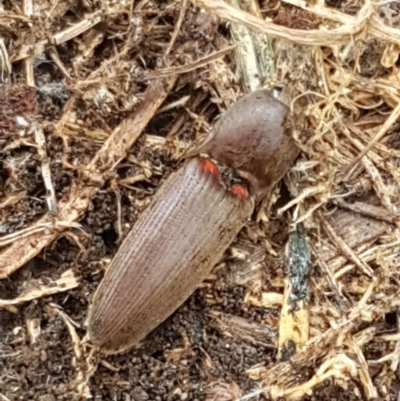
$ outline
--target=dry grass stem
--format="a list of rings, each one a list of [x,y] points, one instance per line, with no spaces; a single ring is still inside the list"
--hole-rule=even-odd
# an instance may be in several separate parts
[[[190,72],[195,70],[223,57],[227,54],[231,53],[235,49],[236,45],[233,45],[217,51],[187,65],[183,65],[178,67],[171,67],[163,68],[153,72],[149,72],[147,75],[148,78],[151,79],[157,78],[165,76],[178,75]]]
[[[69,228],[74,228],[82,230],[82,227],[77,223],[73,222],[53,221],[47,222],[40,222],[32,226],[20,230],[7,235],[2,236],[0,240],[0,248],[4,247],[13,243],[21,240],[37,233],[44,232],[47,230],[56,230],[63,231]],[[18,201],[22,199],[22,195],[21,197]]]
[[[344,298],[341,285],[336,279],[327,263],[318,256],[318,253],[316,249],[314,249],[314,254],[317,255],[316,257],[318,264],[323,272],[324,272],[325,276],[330,287],[335,291],[337,304],[344,308],[347,303],[348,308],[348,304]]]
[[[55,34],[49,38],[52,44],[59,45],[68,41],[90,29],[102,21],[102,16],[97,13],[87,16],[80,21],[74,25],[69,27],[62,31]],[[35,44],[33,48],[29,45],[22,47],[18,54],[13,57],[11,61],[14,62],[19,61],[31,56],[33,54],[37,56],[41,55],[45,49],[48,40],[43,40]]]
[[[369,399],[375,399],[379,396],[376,388],[373,384],[368,369],[368,365],[366,361],[363,353],[359,346],[356,342],[352,336],[348,336],[347,340],[349,347],[353,354],[357,357],[358,367],[358,374],[360,378],[361,384],[362,382],[364,392],[368,400]]]
[[[171,36],[171,39],[165,51],[165,56],[169,55],[174,45],[177,38],[182,25],[183,20],[185,16],[187,9],[187,0],[182,0],[179,17],[174,27],[174,30]]]
[[[347,174],[350,170],[354,168],[355,165],[361,161],[363,157],[367,154],[369,150],[373,148],[375,144],[379,142],[387,132],[388,130],[392,128],[394,124],[398,121],[400,114],[400,101],[397,106],[390,115],[381,127],[379,131],[373,139],[369,143],[364,149],[346,168],[343,172],[343,174]]]
[[[55,191],[52,183],[49,160],[46,149],[46,142],[42,127],[36,126],[34,129],[35,140],[37,145],[37,149],[41,162],[41,169],[43,180],[46,190],[46,202],[50,213],[56,215],[57,213],[57,203]]]
[[[362,159],[362,163],[365,169],[368,173],[371,178],[375,191],[382,203],[386,208],[389,214],[395,218],[398,214],[397,209],[393,204],[390,198],[390,192],[388,188],[384,183],[381,175],[378,170],[371,161],[368,157],[364,156]]]
[[[73,364],[75,368],[75,377],[72,382],[73,383],[72,390],[69,395],[72,397],[77,394],[80,397],[87,398],[90,394],[89,382],[95,368],[92,362],[91,353],[86,357],[84,361],[82,360],[84,355],[83,348],[83,344],[76,331],[76,327],[80,327],[57,305],[52,304],[50,307],[56,314],[60,316],[66,326],[72,342],[75,357],[73,361]]]
[[[0,83],[5,83],[7,82],[10,75],[11,75],[12,67],[9,57],[7,49],[4,43],[4,39],[0,36]]]
[[[24,60],[25,77],[26,83],[26,84],[33,87],[35,86],[34,71],[34,61],[35,61],[34,57],[29,57]],[[26,17],[30,19],[33,14],[33,5],[32,0],[24,0],[23,3],[23,10]]]
[[[295,43],[314,46],[332,45],[344,43],[350,40],[352,36],[356,35],[365,29],[373,12],[371,5],[369,1],[361,8],[356,19],[352,22],[338,28],[334,28],[330,30],[298,30],[279,26],[273,23],[269,23],[248,13],[240,12],[233,7],[220,0],[191,0],[196,6],[207,10],[225,20],[244,25],[249,28],[281,39],[285,39]],[[400,42],[397,36],[389,36],[392,41]]]
[[[79,283],[72,270],[64,272],[62,276],[49,286],[45,285],[40,285],[36,288],[27,289],[23,294],[14,299],[8,300],[0,300],[0,308],[6,308],[10,306],[20,305],[20,304],[51,295],[70,290],[77,287]]]
[[[296,387],[283,389],[278,386],[271,387],[270,391],[273,398],[281,397],[288,400],[298,400],[310,393],[313,388],[319,384],[332,378],[337,380],[344,379],[347,377],[356,377],[357,375],[358,367],[356,362],[345,354],[338,354],[329,359],[321,365],[314,376],[306,382]]]

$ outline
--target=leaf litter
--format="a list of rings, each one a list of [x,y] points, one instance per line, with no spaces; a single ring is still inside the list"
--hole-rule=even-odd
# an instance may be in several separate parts
[[[315,400],[398,399],[400,346],[399,287],[398,271],[400,246],[398,221],[399,195],[399,99],[400,7],[393,1],[330,0],[311,2],[299,0],[264,0],[259,3],[215,0],[152,1],[4,0],[0,4],[0,278],[0,397],[6,400],[76,400],[90,397],[96,400],[201,400],[294,399]],[[84,334],[87,307],[107,265],[123,239],[162,182],[180,163],[181,157],[208,132],[216,118],[242,94],[262,85],[279,87],[293,110],[294,136],[302,153],[282,183],[259,208],[255,219],[246,226],[210,278],[173,316],[150,335],[141,349],[111,358],[96,354]],[[304,298],[295,300],[294,282],[305,283]]]

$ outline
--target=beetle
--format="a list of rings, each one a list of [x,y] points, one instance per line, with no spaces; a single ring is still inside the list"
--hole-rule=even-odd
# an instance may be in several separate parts
[[[139,344],[146,336],[184,303],[209,274],[253,213],[256,202],[266,196],[274,185],[286,174],[299,152],[292,137],[288,116],[288,107],[275,98],[270,90],[261,89],[243,97],[223,114],[208,137],[192,152],[188,155],[184,164],[164,182],[123,242],[108,269],[94,296],[88,319],[88,331],[91,342],[107,353],[119,353]]]

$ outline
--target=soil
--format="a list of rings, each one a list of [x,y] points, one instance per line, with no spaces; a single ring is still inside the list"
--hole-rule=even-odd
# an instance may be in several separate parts
[[[271,206],[267,205],[268,219],[256,219],[261,206],[230,248],[211,276],[188,301],[146,338],[141,347],[121,355],[107,356],[94,352],[85,337],[88,308],[107,266],[127,234],[164,180],[179,167],[184,153],[205,136],[223,110],[236,99],[240,89],[234,57],[229,53],[212,63],[180,71],[173,89],[162,104],[172,106],[152,116],[138,139],[114,169],[99,163],[100,187],[75,225],[69,225],[35,257],[0,282],[0,301],[12,300],[35,289],[51,287],[66,272],[72,271],[79,284],[66,291],[60,288],[53,294],[0,308],[0,401],[98,400],[111,401],[233,401],[253,392],[252,400],[270,399],[259,393],[260,381],[250,379],[248,370],[258,365],[272,368],[278,364],[276,343],[281,306],[261,307],[245,301],[248,291],[283,293],[283,280],[288,274],[285,258],[285,246],[288,241],[291,210],[279,214],[277,210],[293,198],[293,192],[284,182],[279,185]],[[150,80],[175,74],[174,67],[187,65],[230,45],[227,25],[189,4],[177,33],[182,5],[174,1],[141,1],[133,6],[127,2],[108,2],[71,0],[64,2],[43,0],[35,2],[31,26],[22,12],[25,2],[3,0],[2,8],[13,17],[0,22],[0,34],[13,62],[7,85],[0,86],[0,232],[4,238],[33,226],[44,216],[57,221],[57,211],[49,211],[49,190],[43,178],[44,160],[33,132],[16,123],[16,115],[42,128],[55,198],[59,204],[80,184],[85,188],[97,184],[85,179],[84,170],[119,124],[132,116],[143,102]],[[377,315],[373,322],[356,324],[359,331],[373,326],[376,336],[362,346],[370,375],[381,399],[397,401],[400,390],[399,368],[392,372],[378,360],[394,350],[378,335],[397,332],[399,326],[397,310]],[[35,89],[26,84],[27,45],[34,45],[90,16],[95,19],[98,11],[102,20],[90,30],[56,46],[48,43],[33,65]],[[359,377],[345,379],[332,377],[317,385],[303,401],[367,399]],[[264,1],[268,16],[279,25],[302,29],[317,29],[321,19],[290,7],[275,8],[276,2]],[[336,299],[318,263],[313,259],[310,304],[330,311]],[[385,76],[390,69],[376,64],[386,46],[373,39],[361,54],[363,78]],[[302,366],[293,366],[292,387],[314,377],[321,360],[311,358]],[[387,278],[388,300],[398,282],[371,262],[382,282]],[[356,283],[365,288],[365,277],[351,269],[342,279],[350,285]],[[332,327],[318,315],[310,324],[320,336]],[[354,15],[360,7],[357,1],[328,1],[343,12],[349,2]],[[289,82],[299,82],[305,68],[286,68]],[[317,169],[307,171],[313,186],[321,177],[330,181],[317,163]],[[389,148],[397,150],[399,141],[397,129],[389,134]],[[346,299],[357,305],[361,294],[349,289]],[[243,256],[251,258],[258,253],[262,255],[256,269]],[[379,205],[368,181],[368,199]],[[12,258],[17,261],[27,250],[22,246]],[[297,130],[311,137],[313,129],[308,126]],[[304,178],[298,182],[297,192],[310,183]],[[308,57],[302,54],[292,58],[295,65]],[[326,213],[335,213],[335,205],[327,205]],[[314,241],[319,231],[311,224]],[[343,115],[347,117],[353,113],[343,108]],[[314,76],[309,85],[318,87]],[[338,254],[330,247],[331,259]],[[371,248],[375,240],[372,235],[368,243]],[[389,114],[383,105],[381,115]],[[334,56],[327,49],[326,58]],[[374,302],[383,298],[375,295]]]
[[[76,374],[73,347],[66,325],[49,305],[58,305],[79,326],[78,335],[84,337],[84,324],[91,297],[103,275],[104,267],[99,261],[112,258],[118,248],[120,241],[115,227],[118,213],[115,192],[106,186],[93,201],[90,209],[79,221],[86,235],[81,237],[84,252],[68,237],[60,238],[29,263],[5,281],[0,282],[2,299],[12,299],[38,281],[52,281],[71,268],[79,278],[79,287],[69,291],[34,301],[19,307],[15,313],[1,310],[1,378],[2,394],[11,400],[71,400],[71,384]],[[243,317],[254,322],[277,320],[279,310],[272,311],[248,306],[243,302],[244,287],[227,284],[228,265],[219,270],[217,279],[207,283],[204,288],[198,291],[170,318],[148,338],[142,348],[124,355],[104,358],[113,368],[99,365],[90,382],[92,397],[97,400],[201,400],[209,385],[227,386],[225,398],[229,399],[229,383],[233,381],[245,392],[257,388],[257,384],[249,379],[246,370],[258,363],[273,363],[275,351],[265,347],[227,338],[221,333],[212,328],[210,312],[217,311]],[[123,227],[132,226],[141,211],[129,200],[133,198],[146,201],[157,188],[160,180],[156,179],[151,183],[146,183],[146,195],[141,191],[139,196],[128,189],[120,189]],[[52,161],[52,175],[58,195],[73,177],[60,167],[60,140],[55,139],[48,142],[48,151]],[[131,154],[162,165],[164,172],[174,169],[176,164],[163,154],[156,155],[143,145],[139,144],[132,149]],[[43,187],[39,164],[28,150],[24,150],[31,160],[31,170],[37,173],[29,176],[30,187],[38,198]],[[70,148],[73,155],[90,154],[96,147],[87,142],[76,141]],[[35,343],[31,345],[26,323],[30,319],[37,319],[40,326],[40,335]],[[22,225],[9,209],[8,217],[3,223],[11,233]],[[30,224],[40,210],[31,216],[27,212],[25,224]],[[23,211],[33,211],[34,201],[24,206]],[[13,151],[5,157],[18,157]],[[278,231],[280,242],[285,239]],[[20,216],[21,211],[17,210],[13,213]],[[266,275],[272,275],[266,266]]]

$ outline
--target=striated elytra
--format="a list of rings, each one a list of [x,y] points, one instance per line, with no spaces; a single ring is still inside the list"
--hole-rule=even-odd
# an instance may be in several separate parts
[[[267,194],[273,185],[283,177],[299,153],[292,139],[287,122],[288,108],[273,97],[272,93],[266,90],[259,90],[244,97],[223,114],[209,137],[188,158],[183,166],[166,180],[127,236],[113,260],[95,294],[89,313],[89,336],[93,344],[101,347],[106,353],[117,353],[139,344],[141,340],[176,310],[196,289],[210,273],[253,212],[256,200]]]

